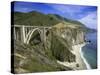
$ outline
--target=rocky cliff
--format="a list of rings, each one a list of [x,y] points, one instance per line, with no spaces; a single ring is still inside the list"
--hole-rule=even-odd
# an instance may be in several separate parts
[[[51,44],[52,42],[51,49],[52,51],[54,56],[59,60],[62,61],[75,62],[76,60],[75,61],[76,58],[74,54],[72,52],[72,46],[75,45],[80,44],[84,42],[85,42],[85,36],[84,38],[85,32],[84,31],[77,27],[73,27],[75,26],[71,27],[65,26],[65,25],[61,23],[56,25],[55,25],[52,30],[52,38],[51,42],[52,40]]]

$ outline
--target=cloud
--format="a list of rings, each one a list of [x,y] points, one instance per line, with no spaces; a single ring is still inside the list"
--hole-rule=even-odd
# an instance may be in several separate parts
[[[62,13],[61,15],[68,18],[73,19],[77,19],[75,20],[82,18],[88,14],[92,12],[97,10],[98,9],[94,6],[89,6],[75,5],[70,5],[60,4],[62,5],[56,4],[52,4],[54,5],[48,5],[50,6],[54,9]]]
[[[95,11],[96,12],[92,12],[86,16],[79,20],[81,22],[86,25],[86,26],[90,28],[97,29],[97,12]]]
[[[63,13],[67,13],[65,12],[72,13],[81,12],[81,8],[82,10],[83,8],[77,6],[71,5],[59,5],[58,4],[50,6],[54,8],[57,10],[61,11]],[[77,8],[77,12],[76,10]]]

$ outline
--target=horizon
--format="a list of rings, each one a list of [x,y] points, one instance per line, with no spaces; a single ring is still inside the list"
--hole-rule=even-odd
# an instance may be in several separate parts
[[[29,2],[16,1],[12,3],[11,8],[11,12],[21,12],[26,13],[34,11],[40,12],[46,14],[56,14],[69,19],[76,20],[82,23],[87,27],[94,29],[97,29],[97,6],[92,6],[78,5],[61,4],[46,3]]]

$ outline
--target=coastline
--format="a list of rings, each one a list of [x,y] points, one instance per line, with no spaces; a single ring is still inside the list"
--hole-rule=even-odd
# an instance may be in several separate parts
[[[63,62],[57,61],[59,64],[72,68],[74,70],[82,70],[91,69],[89,64],[87,62],[83,55],[82,48],[82,47],[86,45],[86,43],[81,43],[83,44],[80,44],[72,46],[72,50],[73,49],[71,52],[76,55],[76,62],[70,62],[72,63],[67,62]]]
[[[82,53],[82,49],[80,49],[80,51],[81,57],[86,65],[86,66],[88,70],[92,68],[91,67],[84,56],[83,51]]]

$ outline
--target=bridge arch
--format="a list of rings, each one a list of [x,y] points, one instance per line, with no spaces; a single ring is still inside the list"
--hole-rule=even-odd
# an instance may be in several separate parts
[[[41,40],[42,32],[39,28],[35,28],[35,29],[30,30],[26,37],[26,44],[29,44],[30,40],[31,40],[32,36],[34,33],[34,32],[38,31],[38,32],[40,36],[41,41],[42,39]]]

